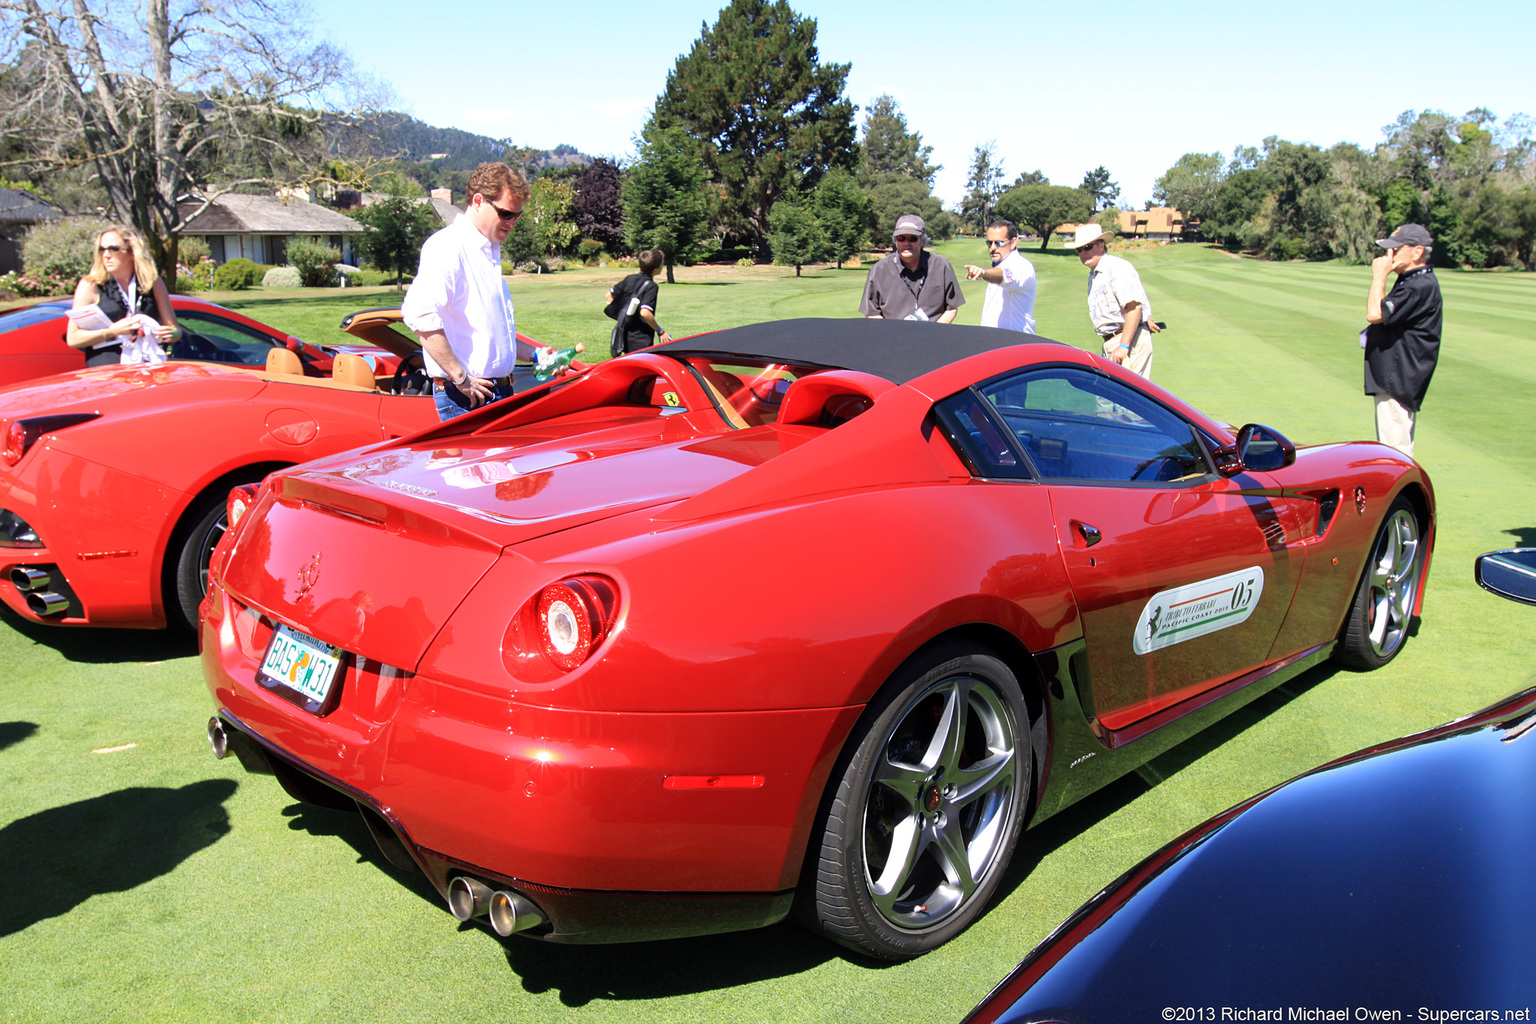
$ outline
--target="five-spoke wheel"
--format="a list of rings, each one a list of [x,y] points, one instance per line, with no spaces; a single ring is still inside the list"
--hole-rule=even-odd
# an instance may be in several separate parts
[[[835,941],[883,958],[904,958],[927,952],[960,932],[979,915],[999,881],[1017,841],[1030,784],[1027,714],[1017,681],[1002,660],[983,650],[947,648],[919,658],[892,679],[869,708],[824,817],[818,856],[804,914]]]
[[[1346,620],[1339,650],[1340,661],[1354,668],[1369,669],[1383,666],[1396,655],[1406,640],[1423,570],[1420,523],[1410,501],[1401,495],[1392,504],[1373,545],[1356,597]]]

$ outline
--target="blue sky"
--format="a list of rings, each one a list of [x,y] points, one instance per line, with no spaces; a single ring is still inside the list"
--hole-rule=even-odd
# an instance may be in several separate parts
[[[1007,178],[1039,168],[1056,184],[1077,185],[1087,169],[1106,165],[1131,206],[1150,199],[1154,180],[1186,151],[1230,153],[1236,145],[1258,145],[1266,135],[1327,146],[1344,140],[1372,147],[1403,110],[1439,109],[1454,114],[1484,105],[1500,119],[1536,108],[1518,47],[1489,33],[1523,30],[1487,9],[1428,3],[1366,4],[1345,0],[1280,4],[1188,2],[1008,3],[945,5],[913,0],[859,3],[789,0],[797,12],[817,19],[821,60],[852,64],[846,94],[861,107],[889,92],[943,166],[934,191],[950,205],[959,201],[974,146],[995,139]],[[544,149],[566,142],[593,156],[625,157],[676,60],[715,19],[725,0],[493,4],[440,0],[430,3],[378,0],[357,7],[324,0],[316,5],[316,33],[344,45],[358,66],[391,83],[402,109],[433,125],[456,127]]]

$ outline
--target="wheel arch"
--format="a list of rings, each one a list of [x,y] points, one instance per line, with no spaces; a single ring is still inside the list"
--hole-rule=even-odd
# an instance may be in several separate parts
[[[981,620],[956,624],[927,638],[900,658],[866,696],[863,711],[838,746],[835,755],[827,762],[828,770],[814,798],[803,801],[803,813],[808,813],[801,840],[794,849],[800,861],[793,877],[801,882],[818,835],[818,823],[823,819],[845,768],[870,716],[870,706],[881,688],[910,664],[927,659],[940,647],[979,648],[1003,661],[1018,682],[1029,715],[1030,787],[1022,827],[1027,829],[1041,798],[1041,785],[1049,752],[1049,730],[1045,681],[1030,650],[1016,634],[998,624]]]
[[[295,464],[287,461],[262,461],[228,469],[194,493],[190,494],[177,510],[171,528],[165,533],[157,553],[156,569],[159,580],[160,617],[170,626],[173,618],[171,610],[179,604],[176,592],[176,564],[169,556],[174,552],[178,552],[196,523],[196,513],[210,497],[216,494],[227,495],[228,491],[240,483],[260,480],[271,473]]]

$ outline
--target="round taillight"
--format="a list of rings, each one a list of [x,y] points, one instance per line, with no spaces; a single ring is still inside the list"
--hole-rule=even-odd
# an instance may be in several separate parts
[[[582,665],[607,636],[612,623],[615,604],[615,590],[611,582],[600,577],[587,576],[568,579],[549,586],[540,592],[534,609],[543,653],[560,668],[570,670]]]

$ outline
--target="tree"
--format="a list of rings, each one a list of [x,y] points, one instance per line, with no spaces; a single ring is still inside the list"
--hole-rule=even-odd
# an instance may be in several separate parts
[[[1026,185],[1050,185],[1049,178],[1037,169],[1036,170],[1022,173],[1015,178],[1008,190]]]
[[[1083,181],[1079,188],[1090,198],[1091,208],[1095,211],[1113,206],[1119,200],[1120,190],[1118,184],[1110,180],[1110,174],[1104,166],[1100,166],[1085,173]]]
[[[996,142],[993,140],[974,148],[967,185],[967,194],[962,202],[961,215],[966,224],[979,234],[984,232],[991,219],[991,211],[998,197],[1004,172],[1000,161],[995,161]]]
[[[530,195],[517,226],[529,231],[534,251],[538,256],[562,255],[570,249],[580,233],[573,216],[574,191],[569,181],[541,175],[532,182]]]
[[[810,203],[800,196],[783,196],[770,213],[769,242],[774,262],[781,265],[793,265],[799,278],[803,264],[822,261],[832,257],[832,247],[827,234]]]
[[[324,159],[322,125],[331,89],[348,70],[345,56],[327,44],[313,45],[305,39],[303,10],[292,0],[228,0],[219,4],[178,4],[173,17],[168,0],[147,0],[143,15],[137,5],[96,0],[0,0],[9,24],[0,38],[0,65],[11,65],[0,91],[0,122],[24,152],[10,159],[38,170],[90,164],[103,188],[111,216],[135,226],[146,237],[161,273],[173,278],[178,232],[201,207],[177,203],[196,184],[219,182],[222,190],[258,183],[270,186],[300,180]]]
[[[838,266],[865,248],[875,221],[875,210],[871,198],[846,171],[839,168],[830,171],[823,177],[812,197],[811,207],[827,239],[826,258],[835,260]]]
[[[864,187],[871,200],[875,216],[871,237],[877,247],[890,248],[893,243],[892,237],[896,220],[903,214],[915,214],[922,217],[929,226],[930,237],[939,238],[934,227],[942,211],[942,202],[932,195],[928,186],[919,180],[906,175],[887,172],[874,176]]]
[[[855,167],[854,105],[842,95],[850,64],[820,64],[816,41],[816,20],[798,15],[783,0],[730,0],[713,27],[705,26],[689,53],[677,59],[652,118],[660,128],[682,128],[702,143],[702,155],[710,180],[719,186],[721,219],[727,230],[765,250],[769,215],[778,197],[793,189],[812,190],[828,167]]]
[[[410,194],[399,182],[395,187],[383,198],[356,211],[352,216],[366,228],[357,244],[364,258],[381,269],[395,274],[398,291],[406,274],[414,275],[418,269],[421,246],[438,225],[429,204]]]
[[[667,282],[674,283],[673,264],[676,259],[690,259],[700,252],[714,208],[712,197],[706,189],[707,175],[698,143],[683,127],[661,128],[652,121],[643,129],[636,158],[624,174],[622,192],[625,214],[625,241],[632,250],[661,249],[666,253]]]
[[[1223,161],[1221,153],[1186,153],[1155,182],[1152,193],[1154,199],[1160,204],[1177,209],[1183,213],[1187,221],[1197,219],[1203,220],[1211,215],[1215,194],[1223,181]]]
[[[919,133],[909,131],[906,119],[895,100],[888,94],[882,94],[875,99],[866,112],[863,125],[860,177],[867,178],[888,173],[901,175],[921,181],[931,189],[935,175],[943,166],[929,163],[933,147],[924,144]]]
[[[1063,224],[1087,221],[1092,213],[1087,195],[1079,189],[1065,186],[1029,185],[1010,190],[997,201],[998,215],[1037,232],[1042,236],[1041,251],[1045,251],[1052,233]]]
[[[611,253],[619,253],[623,244],[623,217],[622,176],[619,167],[612,161],[599,157],[589,164],[574,184],[573,212],[576,225],[583,236],[599,243]]]

